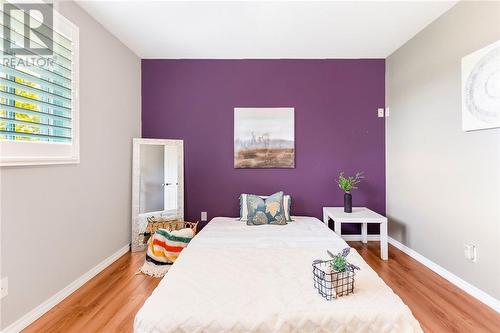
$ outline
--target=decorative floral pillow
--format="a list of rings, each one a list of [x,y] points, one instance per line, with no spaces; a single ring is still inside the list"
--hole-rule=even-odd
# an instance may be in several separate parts
[[[237,219],[240,221],[247,222],[248,218],[248,209],[247,198],[252,194],[248,194],[242,193],[239,198],[240,204],[240,217]],[[283,197],[283,201],[284,211],[286,222],[292,222],[291,215],[291,196],[288,194],[284,194]],[[264,200],[268,198],[268,196],[258,195],[260,198],[264,199]]]
[[[248,195],[247,200],[248,216],[247,225],[254,225],[273,224],[282,225],[287,224],[284,212],[283,201],[283,192],[278,192],[264,199],[256,195]]]

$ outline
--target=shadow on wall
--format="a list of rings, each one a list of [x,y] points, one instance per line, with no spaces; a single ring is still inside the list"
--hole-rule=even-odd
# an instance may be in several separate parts
[[[407,238],[406,225],[401,221],[397,219],[392,216],[389,215],[387,216],[388,220],[388,232],[389,236],[395,239],[401,243],[406,245],[409,246],[409,244],[407,244]]]

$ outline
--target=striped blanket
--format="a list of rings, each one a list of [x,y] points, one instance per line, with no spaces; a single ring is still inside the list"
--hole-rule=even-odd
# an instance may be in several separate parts
[[[193,229],[189,228],[179,230],[171,231],[164,229],[158,229],[151,237],[148,242],[145,264],[139,270],[145,274],[157,277],[163,277],[176,259],[183,248],[185,248],[194,235]]]

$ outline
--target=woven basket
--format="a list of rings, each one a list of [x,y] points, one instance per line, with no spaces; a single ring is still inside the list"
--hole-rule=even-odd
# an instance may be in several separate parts
[[[165,229],[169,231],[180,230],[186,228],[191,228],[196,235],[198,222],[193,222],[174,220],[167,220],[162,218],[154,217],[147,217],[148,223],[146,230],[146,234],[152,235],[159,229]]]

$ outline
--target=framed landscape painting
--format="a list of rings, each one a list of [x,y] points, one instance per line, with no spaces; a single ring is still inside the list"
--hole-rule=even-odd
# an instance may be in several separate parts
[[[288,107],[280,108],[234,108],[234,168],[295,168],[294,127],[294,108]]]

